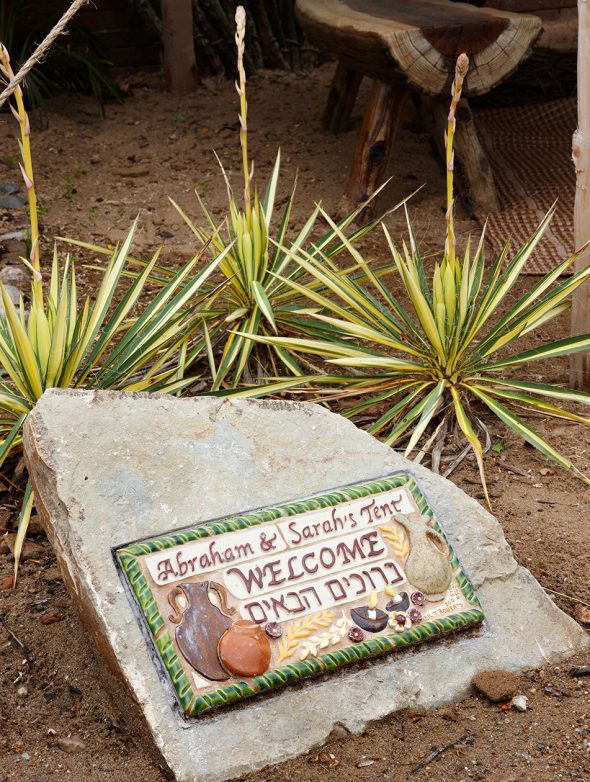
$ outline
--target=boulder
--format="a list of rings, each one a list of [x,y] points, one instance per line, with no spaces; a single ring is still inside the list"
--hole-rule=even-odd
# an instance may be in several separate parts
[[[443,705],[468,695],[475,674],[498,669],[514,672],[559,660],[588,645],[589,640],[581,627],[558,609],[528,571],[516,563],[496,519],[452,483],[407,460],[343,418],[313,404],[204,397],[183,399],[143,394],[48,390],[25,422],[25,456],[34,486],[38,509],[91,642],[126,687],[157,748],[179,782],[219,782],[302,753],[323,742],[338,726],[357,733],[368,723],[400,709],[425,709]],[[323,492],[328,489],[397,472],[410,472],[416,479],[475,588],[486,618],[481,628],[351,668],[189,720],[179,713],[169,681],[164,677],[126,593],[112,553],[114,547],[211,519]],[[113,684],[115,700],[124,703],[124,686]]]

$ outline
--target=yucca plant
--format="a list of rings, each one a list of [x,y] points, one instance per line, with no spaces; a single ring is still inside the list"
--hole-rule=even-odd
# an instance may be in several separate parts
[[[378,224],[379,219],[373,219],[344,235],[366,207],[366,203],[337,223],[330,220],[321,234],[320,223],[324,214],[320,206],[316,206],[300,230],[291,235],[290,222],[295,190],[294,186],[279,218],[275,221],[275,202],[280,179],[281,156],[278,152],[264,197],[260,198],[254,183],[254,165],[248,154],[248,109],[244,63],[246,16],[243,7],[238,6],[235,17],[238,76],[236,88],[240,101],[239,130],[243,183],[242,199],[236,198],[222,164],[218,158],[228,195],[228,214],[218,224],[197,191],[197,200],[205,222],[204,226],[195,224],[175,201],[171,202],[196,237],[202,249],[209,247],[215,254],[224,256],[218,268],[224,281],[211,287],[206,307],[201,308],[204,337],[213,393],[228,393],[243,383],[259,383],[269,376],[276,376],[283,372],[303,377],[304,373],[291,350],[274,343],[267,350],[243,336],[243,332],[266,336],[302,333],[312,336],[326,325],[314,322],[313,315],[317,310],[304,291],[295,288],[295,283],[316,290],[322,289],[321,281],[306,278],[306,271],[291,259],[301,251],[322,263],[337,276],[361,277],[364,273],[355,266],[341,270],[332,259]],[[156,265],[149,280],[156,285],[165,285],[175,272]],[[67,238],[70,243],[98,253],[107,253],[106,248]],[[200,355],[200,350],[187,352],[186,361],[188,366]],[[143,268],[144,262],[134,258],[130,262]],[[383,268],[374,273],[383,274]]]
[[[273,223],[275,201],[280,175],[280,150],[277,157],[264,198],[260,198],[253,182],[254,166],[248,155],[248,109],[244,63],[244,48],[246,17],[243,7],[239,6],[236,12],[236,36],[238,76],[236,87],[240,101],[240,139],[243,181],[242,206],[234,195],[227,176],[220,162],[228,193],[228,215],[219,226],[197,192],[197,199],[207,223],[206,227],[196,226],[176,203],[172,202],[202,245],[209,244],[218,253],[228,251],[219,268],[227,282],[210,299],[205,323],[213,391],[227,387],[237,388],[243,378],[254,383],[262,376],[284,371],[301,376],[302,371],[289,349],[276,344],[264,355],[253,356],[254,343],[242,336],[240,331],[265,335],[301,332],[313,333],[314,323],[305,317],[315,312],[308,299],[286,281],[302,281],[305,271],[290,259],[304,249],[310,257],[320,259],[337,275],[341,273],[332,260],[346,245],[339,237],[359,217],[360,209],[353,212],[318,238],[316,234],[321,210],[318,205],[293,238],[289,236],[291,211],[295,190],[294,186],[275,229]],[[349,245],[367,233],[378,221],[374,220],[353,231],[345,240]],[[214,349],[220,347],[220,357],[216,361]],[[310,281],[312,288],[318,287],[318,281]]]
[[[404,308],[399,297],[380,279],[326,214],[325,219],[371,282],[373,290],[335,273],[323,263],[320,255],[284,250],[308,275],[323,286],[323,291],[305,289],[292,279],[283,279],[284,284],[305,295],[322,311],[315,314],[314,321],[326,324],[326,333],[319,338],[250,335],[254,339],[292,351],[321,356],[328,364],[353,370],[353,374],[301,378],[307,383],[338,386],[333,398],[361,395],[365,398],[343,414],[350,416],[370,413],[371,409],[387,407],[368,429],[393,446],[409,436],[404,452],[409,455],[426,439],[431,446],[437,435],[444,437],[454,420],[475,452],[486,497],[489,503],[475,408],[482,404],[518,435],[561,466],[580,474],[568,457],[559,453],[515,412],[517,408],[590,425],[590,417],[562,408],[559,403],[590,404],[590,394],[518,378],[508,373],[533,361],[550,359],[590,348],[590,334],[574,336],[519,352],[518,341],[566,311],[571,294],[590,277],[590,266],[564,280],[559,279],[575,261],[575,256],[566,259],[519,298],[502,316],[498,314],[550,221],[552,212],[547,215],[528,242],[509,259],[511,246],[507,243],[486,274],[483,233],[473,253],[469,241],[461,261],[456,254],[453,189],[455,112],[468,66],[467,55],[461,55],[457,63],[446,137],[447,202],[445,247],[441,262],[435,263],[430,283],[410,226],[408,243],[398,249],[384,225],[384,231],[398,275],[396,279],[411,304]]]
[[[223,253],[195,273],[202,262],[199,254],[170,278],[138,315],[133,314],[159,257],[157,252],[141,273],[123,288],[119,284],[124,273],[135,229],[134,224],[122,245],[113,251],[93,302],[87,295],[81,302],[77,294],[75,267],[67,257],[61,269],[55,249],[48,290],[45,289],[41,268],[37,206],[30,145],[30,128],[21,90],[17,87],[14,94],[17,108],[11,107],[20,127],[21,171],[27,188],[30,219],[30,258],[22,259],[31,272],[30,309],[27,316],[22,299],[16,308],[1,284],[0,289],[5,315],[0,320],[0,464],[22,444],[22,427],[27,415],[46,389],[54,387],[140,391],[178,392],[195,381],[195,377],[185,377],[186,355],[204,349],[200,312],[194,305],[201,287],[223,259]],[[15,549],[15,574],[33,503],[33,495],[28,484],[20,518]],[[0,43],[0,70],[7,79],[14,77],[7,50]]]

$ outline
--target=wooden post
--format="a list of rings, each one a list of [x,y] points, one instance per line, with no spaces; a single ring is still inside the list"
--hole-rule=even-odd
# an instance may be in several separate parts
[[[165,76],[167,89],[174,94],[181,95],[189,93],[195,90],[198,84],[193,34],[192,0],[162,0],[161,7],[163,31],[164,65]]]
[[[573,136],[572,155],[576,171],[576,190],[574,212],[574,248],[579,248],[590,240],[590,3],[586,0],[578,0],[578,52],[577,59],[578,127]],[[590,286],[587,282],[574,293],[572,304],[571,335],[590,333]],[[583,351],[570,356],[570,383],[573,387],[590,391],[590,351]],[[587,248],[576,261],[576,270],[580,270],[590,263],[590,248]]]
[[[408,93],[405,89],[374,80],[371,96],[357,142],[353,161],[341,206],[348,211],[355,209],[371,196],[380,185],[388,163],[402,109]],[[375,207],[373,202],[368,209],[369,211]]]
[[[350,69],[339,61],[333,78],[323,119],[323,127],[324,131],[336,134],[344,133],[348,130],[350,118],[363,76],[360,72]]]
[[[470,204],[476,210],[484,214],[489,214],[499,211],[499,205],[493,176],[489,161],[479,139],[475,125],[472,112],[467,99],[463,98],[460,102],[457,111],[454,149],[460,171],[467,183]],[[444,135],[446,131],[449,99],[445,97],[431,100],[434,117],[434,126],[435,142],[444,161]]]

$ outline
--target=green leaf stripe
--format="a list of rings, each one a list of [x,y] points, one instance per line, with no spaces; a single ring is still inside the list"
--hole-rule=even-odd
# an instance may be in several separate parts
[[[190,709],[194,694],[188,678],[176,654],[174,646],[169,632],[167,630],[160,635],[156,641],[157,649],[174,685],[178,698],[185,712]]]
[[[566,355],[570,355],[576,352],[590,349],[590,334],[583,334],[570,337],[560,340],[494,362],[484,363],[476,367],[486,371],[499,369],[514,365],[518,365],[535,360],[542,360]]]
[[[125,556],[121,563],[127,575],[130,584],[144,614],[149,627],[154,637],[164,625],[164,621],[160,614],[152,593],[135,557]]]

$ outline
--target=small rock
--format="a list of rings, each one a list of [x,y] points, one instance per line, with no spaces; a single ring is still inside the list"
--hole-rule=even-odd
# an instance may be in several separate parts
[[[74,753],[82,751],[86,749],[86,745],[84,741],[77,737],[73,736],[69,738],[60,738],[57,742],[57,746],[63,751],[69,753]]]
[[[472,679],[472,684],[476,690],[486,697],[490,701],[495,703],[509,701],[516,695],[520,685],[520,681],[519,677],[510,672],[499,670],[494,671],[489,671],[478,674]]]
[[[27,687],[23,685],[17,689],[17,697],[22,698],[20,699],[27,697],[28,693],[28,689]]]
[[[29,761],[31,758],[30,754],[27,752],[23,752],[21,755],[22,760],[27,761]]]
[[[558,688],[552,685],[548,685],[543,689],[544,693],[550,696],[560,698],[564,697],[564,693]]]
[[[0,241],[2,245],[1,252],[5,255],[15,255],[19,257],[26,253],[25,235],[23,231],[13,231],[11,232],[0,235]]]
[[[17,209],[22,207],[26,205],[26,201],[17,195],[7,195],[5,196],[0,196],[0,208],[7,209]]]
[[[520,712],[524,712],[527,710],[528,702],[528,698],[523,695],[516,695],[511,699],[511,704],[516,710]]]
[[[332,730],[326,739],[326,743],[336,740],[346,739],[349,735],[349,732],[342,724],[338,723],[334,725]]]
[[[590,624],[590,609],[585,606],[578,604],[575,609],[574,614],[576,620],[581,624],[589,626]]]
[[[16,265],[4,265],[0,270],[0,281],[6,285],[14,286],[17,288],[26,288],[30,283],[31,276],[23,267]]]

